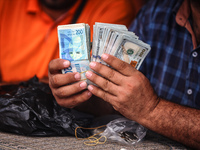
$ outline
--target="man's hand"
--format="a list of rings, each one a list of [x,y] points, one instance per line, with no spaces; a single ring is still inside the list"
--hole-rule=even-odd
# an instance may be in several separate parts
[[[90,71],[86,72],[86,77],[94,83],[100,87],[92,86],[94,85],[89,85],[88,88],[93,94],[103,99],[111,104],[114,108],[114,109],[118,111],[123,115],[128,118],[136,121],[147,116],[156,106],[159,102],[159,98],[154,91],[147,78],[140,72],[127,63],[111,55],[103,54],[102,57],[103,60],[113,68],[110,68],[106,66],[96,62],[91,62],[90,65],[91,69],[103,76],[102,77]]]
[[[87,83],[84,81],[80,81],[81,77],[79,73],[71,73],[63,74],[61,73],[61,69],[67,68],[70,66],[70,62],[66,60],[60,59],[53,59],[49,64],[49,69],[48,73],[49,77],[49,85],[56,100],[58,104],[64,107],[71,108],[73,108],[78,105],[89,99],[92,95],[88,90],[85,90],[87,86]]]

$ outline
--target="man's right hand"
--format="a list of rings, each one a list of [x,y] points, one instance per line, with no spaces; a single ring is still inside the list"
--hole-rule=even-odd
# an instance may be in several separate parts
[[[60,59],[53,59],[49,64],[48,77],[49,75],[49,85],[56,100],[58,104],[64,107],[69,108],[73,108],[78,105],[89,99],[92,95],[87,89],[86,91],[87,83],[84,81],[80,81],[81,77],[79,73],[70,73],[62,74],[61,71],[62,69],[67,68],[70,66],[70,62],[66,60]]]

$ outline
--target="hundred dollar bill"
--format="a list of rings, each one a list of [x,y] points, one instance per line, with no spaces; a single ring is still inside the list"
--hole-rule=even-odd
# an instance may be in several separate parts
[[[90,54],[91,48],[90,35],[90,27],[87,23],[86,26],[86,39],[87,47],[88,59],[91,60],[91,58]]]
[[[151,46],[139,40],[135,39],[134,39],[127,38],[123,39],[118,48],[115,54],[113,55],[120,59],[130,64],[138,70],[140,67],[144,59],[149,52],[151,48],[149,47]]]
[[[59,54],[61,59],[65,59],[70,61],[71,62],[71,66],[68,68],[62,70],[62,73],[74,72],[78,72],[81,73],[81,78],[82,80],[86,79],[85,76],[84,72],[89,69],[90,53],[90,38],[89,36],[90,32],[89,25],[82,23],[78,24],[62,25],[59,25],[57,29],[58,33],[59,49]]]
[[[92,53],[92,61],[96,61],[98,62],[100,61],[100,57],[102,53],[102,48],[106,39],[107,33],[108,31],[106,30],[110,30],[112,28],[119,30],[127,30],[127,27],[125,25],[113,24],[104,23],[96,22],[94,26],[93,38]]]
[[[104,47],[103,53],[109,53],[107,54],[115,55],[115,54],[121,43],[124,38],[133,39],[138,39],[138,38],[135,34],[135,33],[128,31],[121,31],[113,30],[113,33],[112,30],[110,30],[111,34],[110,38],[108,38],[106,43]],[[101,62],[101,63],[107,65],[102,59]]]
[[[103,32],[103,36],[102,34],[103,39],[101,43],[99,53],[98,51],[98,56],[97,58],[101,59],[101,55],[103,54],[105,46],[106,48],[108,43],[108,42],[111,38],[111,37],[113,34],[115,30],[121,31],[125,31],[129,30],[125,27],[127,26],[122,25],[122,26],[117,25],[119,26],[107,26],[109,25],[105,26],[105,28]]]
[[[94,27],[95,30],[93,31],[94,35],[93,33],[93,38],[92,53],[92,61],[96,61],[98,52],[99,52],[100,46],[100,44],[103,38],[102,39],[103,28],[101,28],[96,25]]]
[[[114,42],[112,46],[109,50],[108,53],[112,55],[116,55],[115,54],[120,45],[123,40],[123,39],[127,39],[131,40],[132,39],[136,39],[136,42],[138,40],[138,36],[135,35],[135,33],[127,31],[128,32],[116,31],[115,32],[116,36],[117,35]]]
[[[100,44],[100,48],[97,55],[97,60],[95,61],[100,62],[101,62],[101,56],[104,52],[104,47],[107,47],[107,43],[110,39],[115,29],[116,30],[122,30],[127,31],[127,30],[126,26],[105,26],[105,28],[103,32],[103,36],[102,34],[103,39],[101,43]]]

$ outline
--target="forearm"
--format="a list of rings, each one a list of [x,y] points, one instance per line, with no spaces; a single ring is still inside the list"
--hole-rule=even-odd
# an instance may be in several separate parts
[[[147,127],[147,128],[156,132],[170,138],[186,145],[195,148],[199,148],[200,146],[200,110],[198,110],[182,106],[165,100],[161,99],[157,106],[155,108],[145,119],[139,119],[138,122]]]

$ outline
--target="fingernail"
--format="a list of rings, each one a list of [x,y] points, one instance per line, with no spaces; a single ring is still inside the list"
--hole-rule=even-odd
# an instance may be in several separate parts
[[[88,91],[88,97],[91,97],[92,95],[92,93]]]
[[[87,71],[86,73],[86,77],[90,78],[92,76],[92,72],[91,71]]]
[[[106,54],[102,54],[101,58],[104,60],[108,59],[108,55]]]
[[[90,84],[88,87],[89,92],[90,91],[94,90],[93,89],[93,88]]]
[[[86,82],[82,82],[81,84],[80,82],[80,87],[82,88],[86,88],[87,87],[87,83]]]
[[[63,63],[64,67],[69,67],[70,66],[70,62],[68,61],[64,61]]]
[[[81,75],[78,73],[77,72],[74,76],[76,80],[80,80],[81,79]]]
[[[96,64],[95,62],[91,62],[90,65],[91,68],[93,68],[97,65]]]

